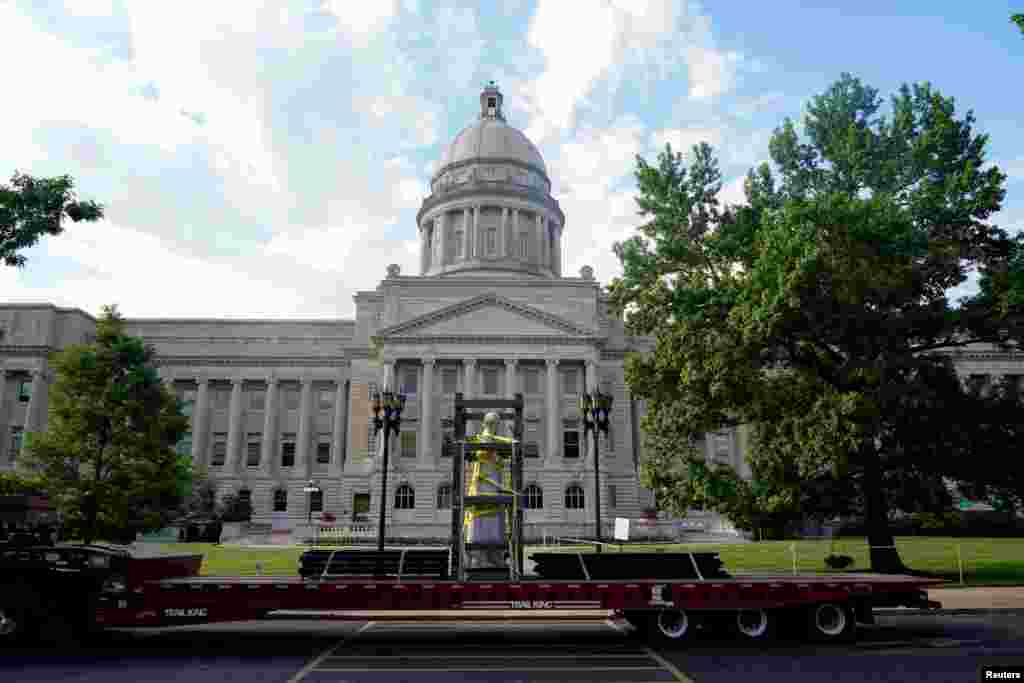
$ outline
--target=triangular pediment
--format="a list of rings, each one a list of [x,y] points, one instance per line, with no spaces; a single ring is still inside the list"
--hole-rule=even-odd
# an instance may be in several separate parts
[[[494,336],[565,337],[583,337],[593,335],[592,331],[582,328],[563,318],[533,307],[518,303],[489,292],[443,308],[380,331],[379,337]]]

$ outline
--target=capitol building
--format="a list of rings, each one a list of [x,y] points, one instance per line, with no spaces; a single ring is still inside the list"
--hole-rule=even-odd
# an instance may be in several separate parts
[[[342,522],[376,522],[381,500],[382,436],[375,434],[371,396],[376,389],[393,388],[407,395],[400,434],[391,441],[386,511],[389,536],[446,538],[450,532],[451,460],[444,443],[451,436],[454,393],[470,398],[508,398],[522,392],[525,403],[523,437],[526,537],[593,535],[595,491],[592,434],[584,435],[576,401],[579,392],[599,389],[615,397],[608,434],[600,439],[600,499],[606,539],[616,516],[637,519],[654,500],[640,485],[642,403],[632,400],[622,374],[625,354],[653,350],[653,339],[627,336],[622,321],[610,315],[607,298],[589,266],[567,275],[562,272],[562,236],[570,226],[553,193],[544,159],[528,138],[505,120],[501,92],[491,84],[481,92],[479,117],[456,136],[441,160],[417,216],[420,251],[418,275],[382,263],[383,279],[372,289],[355,294],[355,319],[319,320],[128,318],[126,329],[156,348],[161,375],[188,404],[192,430],[178,447],[208,468],[222,495],[237,493],[252,500],[254,522],[269,522],[273,512],[287,512],[296,524],[304,522],[309,510],[331,512]],[[0,469],[15,466],[24,433],[46,430],[48,385],[54,380],[47,354],[91,339],[97,320],[81,310],[45,304],[0,303]],[[743,458],[750,432],[742,428],[709,435],[704,443],[709,461],[728,463],[750,476]],[[997,353],[969,349],[959,361],[965,372],[1012,373],[1016,363]],[[729,528],[713,514],[695,513],[686,525],[712,532]],[[302,491],[311,479],[322,492],[311,496]]]

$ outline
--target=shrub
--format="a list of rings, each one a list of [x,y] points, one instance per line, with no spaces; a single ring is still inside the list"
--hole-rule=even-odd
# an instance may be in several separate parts
[[[828,567],[835,570],[845,569],[853,564],[854,560],[851,556],[831,554],[825,558],[825,562]]]

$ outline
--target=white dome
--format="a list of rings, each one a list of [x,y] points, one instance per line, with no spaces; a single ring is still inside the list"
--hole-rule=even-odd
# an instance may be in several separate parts
[[[541,171],[546,177],[547,171],[543,158],[532,142],[520,131],[498,118],[483,118],[461,131],[449,146],[440,162],[439,171],[452,164],[472,160],[487,160],[510,159],[527,164]]]

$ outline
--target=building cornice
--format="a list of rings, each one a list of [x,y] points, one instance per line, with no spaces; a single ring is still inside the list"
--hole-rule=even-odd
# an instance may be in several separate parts
[[[356,323],[351,319],[289,319],[277,318],[255,319],[209,318],[130,318],[125,320],[125,324],[252,324],[256,325],[277,324],[297,324],[312,325],[320,327],[354,327]]]
[[[318,345],[332,345],[343,344],[352,340],[355,336],[335,337],[318,336],[314,337],[307,336],[295,337],[276,336],[272,337],[240,337],[236,336],[224,337],[203,336],[198,337],[146,335],[142,340],[147,343],[210,343],[233,344],[264,343],[312,343]]]
[[[221,356],[217,357],[163,355],[154,360],[157,367],[173,368],[178,367],[198,368],[207,367],[298,367],[341,368],[349,367],[349,358],[345,356],[327,356],[315,358],[288,356],[243,357],[239,356]]]
[[[440,195],[432,194],[424,200],[417,214],[417,225],[421,225],[423,217],[433,209],[446,203],[484,195],[502,198],[502,197],[524,199],[531,203],[542,206],[556,214],[560,225],[565,226],[565,216],[557,200],[543,192],[523,186],[510,187],[502,183],[483,181],[477,181],[461,185],[456,189]]]

